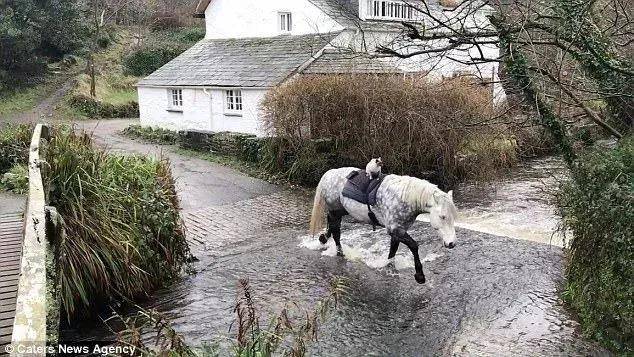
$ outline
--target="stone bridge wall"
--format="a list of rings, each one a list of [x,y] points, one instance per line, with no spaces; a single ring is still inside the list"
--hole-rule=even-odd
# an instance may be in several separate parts
[[[15,348],[20,345],[31,347],[42,353],[28,354],[34,356],[46,356],[45,349],[47,342],[56,343],[56,339],[59,321],[59,310],[50,287],[55,285],[48,281],[47,269],[48,263],[51,259],[49,247],[49,241],[47,225],[48,209],[46,205],[46,193],[42,176],[43,162],[42,151],[49,137],[49,130],[46,125],[38,124],[34,131],[30,146],[28,167],[29,171],[29,190],[27,206],[25,217],[25,224],[15,318],[13,327],[12,344]],[[10,355],[17,356],[21,354],[16,350]]]

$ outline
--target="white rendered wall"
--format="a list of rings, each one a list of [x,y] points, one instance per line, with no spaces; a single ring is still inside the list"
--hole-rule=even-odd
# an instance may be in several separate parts
[[[140,115],[140,122],[142,126],[159,127],[172,130],[202,130],[218,132],[223,131],[231,131],[255,134],[261,136],[265,135],[259,120],[259,105],[266,92],[266,89],[242,89],[243,108],[242,116],[234,116],[226,115],[224,111],[224,99],[225,93],[224,89],[211,89],[206,91],[196,88],[183,88],[183,103],[182,112],[177,112],[170,110],[168,92],[168,88],[139,86],[138,90]]]
[[[255,134],[259,136],[264,136],[264,131],[261,125],[259,108],[262,100],[267,91],[266,89],[242,89],[242,97],[243,105],[242,116],[225,115],[224,110],[224,103],[225,90],[211,90],[212,102],[212,131],[218,132],[223,131],[228,131]]]
[[[233,38],[262,37],[269,37],[281,35],[278,12],[291,12],[293,25],[291,35],[298,35],[339,31],[344,28],[333,20],[322,11],[306,0],[212,0],[205,12],[206,34],[206,39]]]

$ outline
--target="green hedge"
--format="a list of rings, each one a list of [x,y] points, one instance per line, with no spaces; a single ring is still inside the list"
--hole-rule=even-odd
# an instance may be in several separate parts
[[[187,49],[181,46],[168,46],[166,47],[155,47],[139,49],[125,58],[123,63],[124,67],[124,74],[135,76],[144,76],[150,74],[179,55]]]
[[[122,131],[123,135],[133,138],[140,139],[150,142],[160,144],[169,144],[167,145],[176,144],[178,141],[179,137],[178,133],[170,130],[158,128],[147,127],[143,127],[140,125],[130,125]]]
[[[316,186],[323,174],[329,169],[333,167],[345,166],[347,163],[345,159],[338,154],[336,142],[327,139],[315,139],[311,140],[307,139],[300,142],[292,141],[282,138],[272,138],[262,143],[259,151],[261,152],[259,160],[261,166],[268,172],[279,176],[291,182],[309,186]]]
[[[91,118],[139,118],[139,106],[137,102],[129,102],[125,104],[117,105],[98,101],[90,97],[82,95],[74,95],[69,100],[69,105],[87,116]]]
[[[150,74],[179,55],[190,47],[196,42],[204,38],[205,32],[203,28],[195,28],[184,28],[177,31],[160,31],[153,33],[151,38],[148,39],[145,45],[124,58],[123,64],[125,74],[135,76],[145,76]]]
[[[572,180],[564,184],[559,195],[559,202],[566,226],[572,230],[574,237],[571,243],[567,273],[567,287],[564,295],[579,314],[584,331],[616,350],[626,354],[634,352],[634,138],[630,136],[621,140],[614,150],[598,149],[581,157],[578,166],[572,171]]]

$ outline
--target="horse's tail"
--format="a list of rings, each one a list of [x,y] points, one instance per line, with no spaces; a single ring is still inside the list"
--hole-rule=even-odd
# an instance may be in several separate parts
[[[325,199],[322,191],[323,176],[316,189],[311,217],[310,226],[310,232],[313,236],[322,230],[324,226],[325,204]]]

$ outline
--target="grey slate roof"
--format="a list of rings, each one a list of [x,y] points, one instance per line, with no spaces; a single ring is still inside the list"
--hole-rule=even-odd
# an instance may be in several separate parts
[[[338,33],[295,36],[281,36],[264,38],[202,40],[179,56],[139,82],[138,86],[206,86],[249,87],[271,87],[280,83],[327,45]]]
[[[364,54],[331,50],[325,52],[301,72],[304,74],[333,74],[356,73],[397,73],[402,72],[388,62],[380,60],[376,58],[372,58]]]

